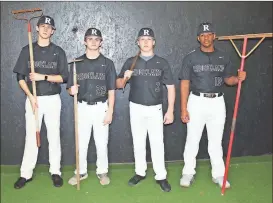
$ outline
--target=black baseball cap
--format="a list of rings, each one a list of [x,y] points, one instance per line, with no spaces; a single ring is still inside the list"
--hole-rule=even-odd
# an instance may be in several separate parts
[[[100,30],[95,28],[89,28],[85,33],[85,37],[90,36],[97,36],[101,38],[102,38],[102,35]]]
[[[203,22],[205,23],[201,23],[198,28],[197,35],[198,36],[203,33],[216,33],[215,30],[214,25],[213,27],[212,23],[208,22]]]
[[[56,30],[55,23],[53,18],[49,16],[44,16],[40,17],[40,18],[37,23],[37,27],[38,26],[41,24],[46,24],[51,25],[54,30]]]
[[[142,36],[149,36],[155,38],[154,31],[150,28],[141,28],[138,34],[138,38]]]

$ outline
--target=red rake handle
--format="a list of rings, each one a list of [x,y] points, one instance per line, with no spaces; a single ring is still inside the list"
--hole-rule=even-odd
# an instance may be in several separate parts
[[[18,10],[16,10],[12,11],[12,14],[16,14],[25,13],[33,12],[42,11],[42,9],[38,8],[34,8],[32,9]]]
[[[230,158],[232,150],[232,146],[234,137],[236,122],[237,115],[238,111],[239,102],[241,89],[241,81],[239,81],[236,95],[236,99],[235,104],[233,116],[231,129],[230,138],[228,149],[227,158],[226,162],[224,178],[221,191],[221,193],[223,196],[225,192],[226,180],[227,182],[228,173],[230,162]],[[246,52],[247,42],[247,37],[244,38],[243,46],[241,62],[240,71],[243,71],[244,69]]]

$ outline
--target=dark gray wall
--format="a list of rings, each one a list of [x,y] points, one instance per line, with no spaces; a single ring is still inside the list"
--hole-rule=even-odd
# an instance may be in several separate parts
[[[138,30],[142,27],[151,26],[155,31],[157,40],[156,53],[164,57],[169,61],[178,86],[177,76],[182,60],[186,53],[198,45],[196,38],[196,26],[203,21],[210,21],[215,24],[218,35],[225,35],[272,32],[272,2],[134,2],[6,2],[1,2],[1,164],[20,164],[23,153],[25,130],[24,108],[25,96],[20,88],[19,88],[12,70],[22,47],[28,43],[26,26],[23,22],[12,19],[11,10],[41,7],[46,15],[50,15],[55,19],[57,30],[52,39],[53,42],[59,45],[66,51],[69,60],[83,53],[84,49],[82,41],[85,30],[93,25],[103,32],[104,40],[102,52],[113,60],[116,66],[116,71],[119,72],[126,58],[136,54],[137,48],[134,44]],[[247,79],[242,87],[241,97],[232,156],[258,155],[272,152],[272,77],[272,39],[267,39],[260,46],[246,61]],[[133,162],[133,156],[132,143],[129,120],[128,103],[128,86],[124,95],[121,91],[117,91],[114,119],[110,129],[109,154],[110,162]],[[62,142],[63,164],[75,164],[73,116],[73,101],[63,89],[62,98],[61,138]],[[186,126],[180,122],[179,93],[178,87],[175,114],[175,123],[165,128],[165,136],[166,160],[182,160],[186,134]],[[225,87],[227,114],[227,119],[223,145],[226,154],[228,142],[236,92],[236,87]],[[235,65],[234,74],[240,65],[240,60],[230,42],[226,41],[215,42],[219,48],[229,52]],[[42,146],[39,154],[38,163],[48,163],[48,157],[46,131],[43,125],[41,133]],[[206,131],[200,143],[198,158],[208,158]],[[88,154],[88,161],[94,163],[96,155],[93,138],[90,144],[90,150]],[[248,50],[258,41],[252,39],[249,43]],[[78,27],[79,31],[75,35],[72,31],[73,27]],[[150,161],[150,149],[148,148],[147,156]],[[236,41],[240,49],[242,41]],[[37,19],[32,22],[35,25]],[[34,41],[37,36],[33,36]]]

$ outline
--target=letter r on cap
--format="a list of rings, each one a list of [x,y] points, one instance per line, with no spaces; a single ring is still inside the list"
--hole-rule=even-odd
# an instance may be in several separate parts
[[[45,21],[46,24],[52,24],[50,22],[50,18],[47,18],[46,16]]]
[[[93,29],[92,30],[92,35],[97,35],[97,30]]]
[[[144,30],[144,35],[149,35],[149,30]]]
[[[203,25],[203,31],[209,31],[209,25]]]

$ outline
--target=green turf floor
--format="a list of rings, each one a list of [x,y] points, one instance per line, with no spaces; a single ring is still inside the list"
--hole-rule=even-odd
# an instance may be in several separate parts
[[[192,187],[186,189],[179,186],[179,181],[183,162],[167,163],[169,181],[172,186],[172,191],[169,193],[162,192],[154,180],[154,174],[150,164],[147,174],[147,178],[137,186],[133,187],[128,186],[127,182],[134,172],[133,165],[110,165],[111,184],[107,186],[101,186],[98,181],[95,175],[95,166],[89,166],[89,177],[81,183],[81,187],[79,191],[75,187],[68,185],[67,181],[73,173],[72,167],[66,166],[63,170],[64,186],[60,188],[53,187],[48,171],[48,166],[38,166],[35,172],[34,180],[18,191],[13,188],[14,181],[18,178],[20,168],[12,166],[1,166],[1,203],[272,203],[272,156],[260,156],[258,157],[253,157],[233,158],[229,172],[229,179],[232,188],[226,191],[225,195],[221,197],[221,189],[211,181],[210,170],[210,165],[208,161],[198,161],[198,165],[196,179]]]

